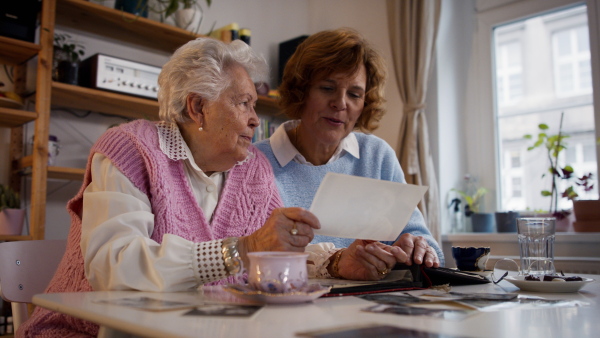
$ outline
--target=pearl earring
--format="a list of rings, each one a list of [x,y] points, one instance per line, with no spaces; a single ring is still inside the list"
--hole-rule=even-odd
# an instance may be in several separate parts
[[[202,129],[204,128],[200,127],[197,129],[201,132],[204,130]]]

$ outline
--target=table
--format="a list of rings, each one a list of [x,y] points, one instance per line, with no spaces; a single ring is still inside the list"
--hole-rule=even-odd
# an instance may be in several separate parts
[[[33,304],[100,324],[103,332],[121,331],[139,336],[158,337],[294,337],[297,332],[373,323],[384,324],[442,334],[446,336],[531,338],[538,337],[600,337],[600,275],[581,275],[596,280],[586,285],[577,293],[555,293],[549,294],[520,291],[506,280],[497,285],[489,284],[452,287],[452,291],[469,293],[482,292],[494,293],[517,292],[522,295],[539,296],[550,299],[575,300],[588,303],[588,306],[538,308],[534,310],[510,309],[492,312],[481,312],[460,321],[419,316],[406,316],[365,312],[360,310],[374,303],[353,296],[320,298],[311,303],[284,305],[267,305],[251,317],[241,318],[206,316],[181,316],[190,309],[159,312],[145,311],[123,306],[97,303],[98,300],[115,299],[144,296],[176,301],[202,301],[205,297],[202,292],[154,293],[134,291],[119,291],[43,294],[34,296]]]

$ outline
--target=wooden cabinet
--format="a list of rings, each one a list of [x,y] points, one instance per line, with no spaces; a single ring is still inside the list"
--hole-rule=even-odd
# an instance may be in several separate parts
[[[24,93],[25,63],[37,55],[37,74],[34,112],[16,109],[0,108],[0,127],[11,127],[11,138],[12,186],[18,186],[21,174],[31,175],[31,195],[29,203],[31,210],[29,218],[30,236],[0,236],[0,240],[43,239],[45,230],[46,188],[48,178],[75,180],[83,178],[84,170],[76,168],[47,167],[49,125],[51,106],[59,106],[73,109],[81,109],[133,118],[158,118],[158,101],[54,82],[51,77],[54,28],[55,24],[94,33],[132,45],[171,53],[180,46],[198,36],[188,31],[109,8],[96,3],[82,0],[43,0],[41,16],[40,43],[36,44],[4,37],[0,37],[0,63],[15,65],[15,92]],[[22,157],[22,126],[29,122],[35,123],[33,152],[30,156]],[[260,96],[257,109],[262,114],[272,115],[278,113],[276,100]]]

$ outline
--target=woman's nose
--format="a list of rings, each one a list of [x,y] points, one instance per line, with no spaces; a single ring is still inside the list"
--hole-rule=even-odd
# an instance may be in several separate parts
[[[345,110],[346,108],[346,103],[345,94],[343,93],[336,93],[334,97],[331,100],[331,104],[330,102],[331,107],[335,109],[336,110]]]
[[[249,118],[249,123],[248,123],[250,127],[254,128],[258,127],[260,123],[260,119],[259,119],[254,107],[252,107],[251,110]]]

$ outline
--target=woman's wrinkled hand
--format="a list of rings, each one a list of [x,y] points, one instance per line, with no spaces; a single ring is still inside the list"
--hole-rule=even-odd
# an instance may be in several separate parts
[[[302,208],[295,207],[291,208],[283,208],[275,209],[269,218],[262,227],[249,236],[240,238],[239,250],[242,255],[249,252],[264,251],[288,251],[303,252],[305,248],[312,240],[314,236],[313,229],[320,229],[320,224],[316,216],[309,211]]]
[[[409,233],[406,233],[401,235],[399,239],[392,245],[401,248],[406,255],[411,258],[406,261],[405,265],[419,264],[423,264],[427,267],[432,267],[437,268],[440,264],[437,254],[434,248],[429,245],[424,237],[419,236],[415,236]]]
[[[342,252],[338,266],[338,272],[342,278],[352,280],[379,280],[385,277],[397,263],[405,263],[408,259],[408,255],[398,247],[389,246],[379,242],[367,240],[355,240],[349,247]]]

